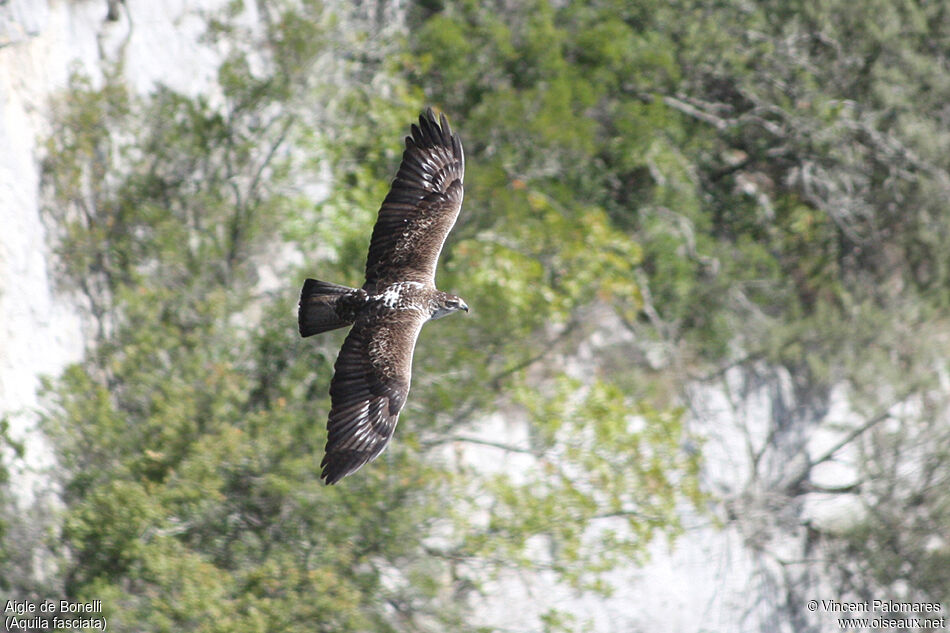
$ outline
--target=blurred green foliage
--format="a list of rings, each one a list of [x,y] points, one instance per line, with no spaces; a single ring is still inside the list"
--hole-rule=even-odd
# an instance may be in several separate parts
[[[341,334],[301,342],[292,313],[299,281],[306,273],[358,285],[376,210],[401,154],[399,140],[424,101],[386,61],[363,60],[353,72],[390,77],[403,102],[386,101],[364,87],[324,87],[310,76],[322,55],[342,42],[318,27],[331,19],[316,4],[267,4],[263,45],[233,52],[220,69],[223,104],[161,90],[142,98],[125,90],[119,68],[100,88],[79,77],[58,109],[45,167],[51,214],[61,234],[58,249],[62,286],[88,304],[96,338],[86,360],[48,383],[45,429],[54,441],[61,470],[64,508],[57,552],[65,596],[102,598],[111,626],[150,631],[473,629],[464,597],[509,569],[545,569],[579,588],[608,591],[600,573],[641,557],[655,533],[676,534],[680,503],[700,503],[697,455],[683,451],[682,411],[648,407],[617,385],[625,372],[594,370],[589,380],[563,378],[576,346],[600,326],[583,318],[592,305],[612,307],[633,320],[642,301],[634,274],[643,253],[598,202],[571,195],[569,181],[510,179],[508,161],[546,162],[545,174],[597,148],[587,136],[557,125],[575,106],[572,86],[539,94],[548,117],[529,131],[515,125],[469,134],[465,113],[449,112],[465,140],[469,158],[467,210],[443,262],[439,285],[462,292],[477,316],[438,323],[420,341],[413,391],[395,442],[384,458],[334,488],[321,487],[318,478],[332,365]],[[494,413],[514,416],[529,428],[526,444],[486,446],[478,422]],[[567,68],[567,60],[547,55],[543,20],[523,64]],[[527,455],[522,473],[481,466],[494,452]],[[316,205],[299,193],[307,182],[332,176],[330,194]],[[210,38],[236,38],[236,28],[226,15],[213,23]],[[302,251],[308,262],[300,272],[269,262]],[[560,630],[573,620],[548,612],[546,630]],[[456,455],[462,448],[488,455],[473,462]],[[307,103],[323,96],[339,101],[315,109]],[[281,276],[276,289],[263,282],[269,272]]]
[[[64,286],[88,305],[95,335],[86,360],[48,383],[46,425],[62,469],[63,524],[54,544],[65,596],[103,600],[111,626],[142,631],[341,631],[478,630],[465,598],[513,569],[547,570],[577,589],[610,592],[602,572],[643,560],[654,536],[676,537],[684,508],[703,510],[698,441],[684,426],[683,383],[761,359],[788,369],[796,389],[820,409],[836,381],[846,381],[863,411],[877,410],[895,390],[929,384],[934,351],[909,335],[933,329],[946,302],[949,270],[938,251],[947,232],[942,181],[948,135],[939,124],[948,78],[928,74],[927,52],[943,37],[937,7],[908,2],[859,9],[846,2],[474,2],[414,2],[408,9],[407,38],[310,2],[260,1],[257,33],[240,26],[241,2],[210,22],[209,37],[231,45],[220,71],[221,103],[159,89],[145,98],[128,94],[119,68],[98,87],[79,77],[58,106],[44,170]],[[328,386],[341,333],[299,341],[293,317],[298,282],[308,275],[358,286],[372,223],[399,159],[407,125],[428,102],[445,110],[464,140],[467,162],[465,205],[440,263],[439,286],[465,296],[473,313],[428,326],[419,341],[412,391],[393,444],[381,459],[333,488],[319,486]],[[539,631],[584,630],[585,623],[553,610],[539,618]],[[907,358],[883,376],[867,368],[893,365],[882,358]],[[326,196],[314,196],[311,184],[330,181]],[[285,263],[302,253],[307,263],[298,270]]]

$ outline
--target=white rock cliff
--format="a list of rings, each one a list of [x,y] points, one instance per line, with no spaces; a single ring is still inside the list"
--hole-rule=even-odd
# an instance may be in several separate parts
[[[51,98],[66,88],[71,73],[78,70],[97,82],[107,67],[120,59],[136,71],[127,74],[133,88],[145,92],[159,82],[191,94],[208,89],[220,56],[198,40],[205,27],[205,12],[223,5],[222,0],[48,0],[12,0],[0,3],[0,222],[0,417],[8,418],[12,439],[25,443],[25,467],[13,475],[19,479],[15,487],[28,503],[45,479],[41,472],[52,465],[47,446],[35,430],[38,386],[42,375],[56,375],[64,366],[79,359],[84,348],[79,312],[67,293],[56,292],[48,228],[44,223],[40,194],[40,166],[43,140],[50,132],[48,120]]]

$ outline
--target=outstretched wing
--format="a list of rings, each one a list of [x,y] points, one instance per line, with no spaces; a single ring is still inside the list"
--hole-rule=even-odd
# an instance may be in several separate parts
[[[330,386],[331,404],[328,425],[328,438],[321,476],[330,484],[353,472],[382,453],[392,437],[400,411],[405,402],[410,386],[412,357],[416,340],[427,315],[416,311],[398,311],[356,322],[345,340],[335,365],[335,374]]]
[[[397,281],[415,281],[433,285],[437,262],[444,243],[459,214],[463,196],[464,157],[460,139],[451,130],[444,114],[437,120],[429,107],[420,117],[418,126],[412,125],[399,170],[382,205],[373,231],[366,267],[366,282],[370,289]]]

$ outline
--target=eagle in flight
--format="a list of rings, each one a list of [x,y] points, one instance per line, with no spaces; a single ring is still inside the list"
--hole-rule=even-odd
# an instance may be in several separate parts
[[[336,361],[330,389],[331,405],[328,422],[328,436],[321,477],[331,485],[380,455],[390,440],[409,391],[414,347],[421,328],[428,321],[460,310],[469,311],[461,297],[435,289],[435,271],[442,247],[459,214],[463,196],[464,155],[460,139],[451,130],[444,114],[437,119],[429,107],[411,128],[399,170],[380,209],[370,242],[366,268],[366,281],[360,289],[307,278],[301,292],[298,315],[299,333],[305,337],[352,324]]]

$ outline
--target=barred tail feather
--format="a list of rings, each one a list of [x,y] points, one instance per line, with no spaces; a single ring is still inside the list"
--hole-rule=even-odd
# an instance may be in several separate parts
[[[298,325],[301,336],[306,337],[349,325],[352,322],[342,318],[337,314],[336,307],[338,299],[342,296],[355,290],[349,287],[313,279],[307,279],[303,286],[300,298],[298,316]]]

